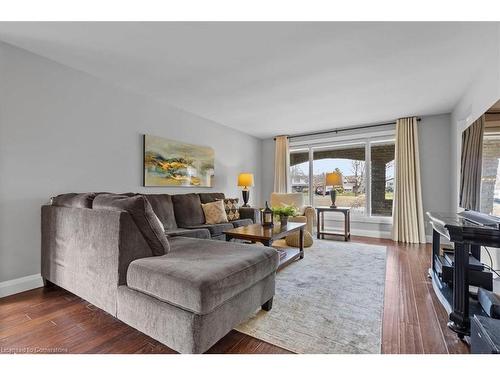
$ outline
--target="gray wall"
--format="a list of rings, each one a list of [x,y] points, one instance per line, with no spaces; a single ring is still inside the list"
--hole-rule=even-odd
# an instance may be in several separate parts
[[[451,169],[451,119],[450,114],[423,117],[419,124],[419,146],[423,203],[424,212],[429,211],[447,212],[452,211],[452,197],[450,193]],[[425,216],[426,224],[426,232],[429,236],[433,231],[427,223],[427,219]]]
[[[236,185],[239,172],[254,172],[257,185],[251,192],[251,203],[260,204],[261,158],[262,141],[258,139],[170,106],[166,103],[129,92],[88,75],[19,49],[0,43],[0,282],[40,273],[40,208],[51,196],[65,192],[100,191],[125,191],[178,193],[203,190],[222,191],[228,196],[242,196]],[[210,146],[215,149],[216,163],[216,187],[211,189],[142,188],[141,183],[142,133],[157,135],[196,144]]]
[[[419,141],[423,202],[424,211],[430,210],[437,211],[450,211],[452,200],[450,192],[451,166],[451,142],[450,138],[451,130],[451,121],[450,114],[423,117],[419,123]],[[274,139],[267,139],[263,141],[262,194],[267,200],[273,190],[274,163]],[[392,223],[372,221],[368,218],[362,219],[353,218],[351,227],[353,234],[389,237],[392,227]],[[333,228],[341,228],[342,222],[334,220],[328,220],[327,225]],[[431,235],[431,229],[426,225],[426,232]]]

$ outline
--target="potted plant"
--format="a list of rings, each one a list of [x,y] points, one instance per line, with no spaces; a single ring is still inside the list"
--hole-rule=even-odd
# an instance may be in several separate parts
[[[288,205],[282,205],[284,206],[277,207],[273,207],[272,210],[274,215],[279,217],[281,226],[286,226],[288,222],[288,217],[292,216],[296,216],[297,210],[294,206]]]

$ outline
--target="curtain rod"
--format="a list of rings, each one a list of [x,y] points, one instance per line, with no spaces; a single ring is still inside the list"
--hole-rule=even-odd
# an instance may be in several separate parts
[[[352,127],[336,129],[332,130],[322,131],[317,132],[305,133],[290,136],[286,136],[290,139],[308,136],[320,135],[325,134],[333,133],[337,134],[339,132],[353,130],[363,129],[377,127],[381,126],[394,125],[396,124],[396,121],[392,121],[390,122],[380,123],[376,124],[364,125]],[[421,118],[417,118],[417,121],[421,121]],[[272,139],[276,140],[276,136]]]

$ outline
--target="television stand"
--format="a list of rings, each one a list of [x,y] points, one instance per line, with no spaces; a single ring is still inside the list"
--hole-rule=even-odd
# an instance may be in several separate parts
[[[429,275],[432,279],[433,288],[439,300],[449,314],[448,327],[452,330],[462,339],[470,335],[470,324],[472,315],[486,315],[478,302],[471,297],[469,290],[472,269],[469,265],[469,256],[471,255],[480,263],[480,250],[482,246],[500,247],[500,231],[497,227],[482,225],[469,221],[461,215],[453,213],[438,213],[426,212],[433,229],[433,235],[431,269],[429,269]],[[454,246],[453,271],[452,283],[443,281],[443,269],[440,260],[440,245],[441,235],[452,242]]]

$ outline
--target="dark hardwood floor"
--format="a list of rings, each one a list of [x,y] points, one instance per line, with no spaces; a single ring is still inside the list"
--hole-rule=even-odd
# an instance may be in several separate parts
[[[0,299],[0,353],[18,352],[22,353],[175,353],[171,349],[130,327],[78,297],[58,287],[53,286],[36,289]],[[351,241],[387,246],[387,266],[382,340],[382,353],[469,353],[468,347],[462,342],[446,327],[447,315],[432,291],[432,285],[426,275],[430,262],[430,245],[403,245],[387,240],[358,237],[353,237]],[[233,330],[210,349],[208,353],[249,353],[290,353],[285,350]]]

